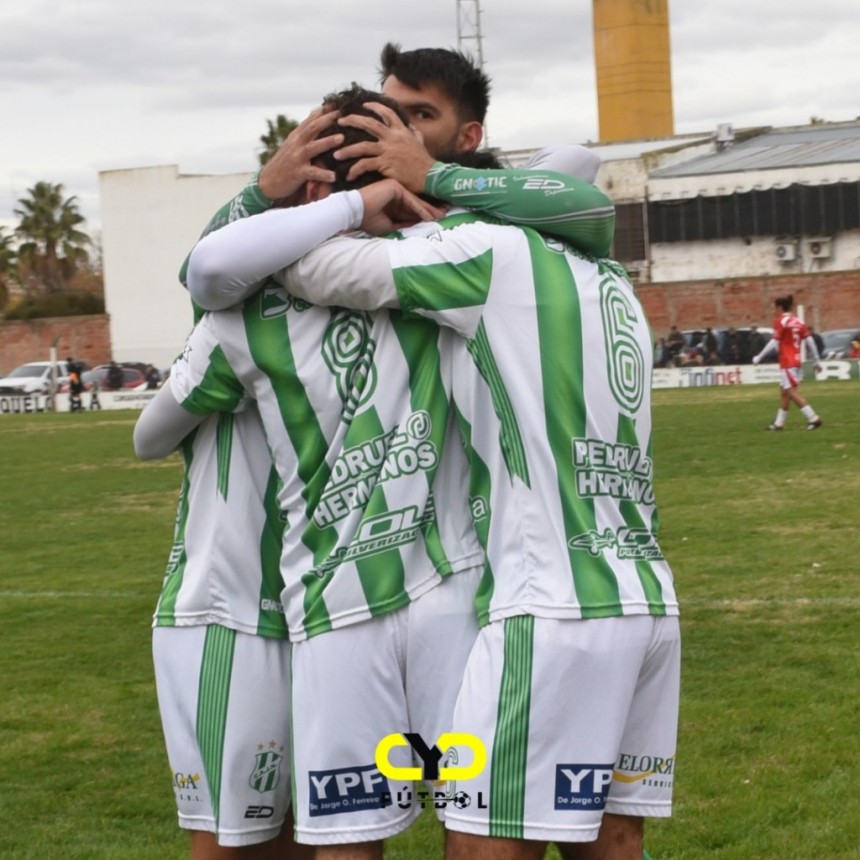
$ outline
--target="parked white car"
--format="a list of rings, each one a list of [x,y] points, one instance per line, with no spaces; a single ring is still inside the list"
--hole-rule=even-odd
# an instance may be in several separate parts
[[[52,363],[48,361],[32,362],[19,366],[8,375],[0,380],[0,394],[45,394],[50,392]],[[67,362],[63,360],[56,363],[56,381],[58,386],[68,381],[68,373]]]

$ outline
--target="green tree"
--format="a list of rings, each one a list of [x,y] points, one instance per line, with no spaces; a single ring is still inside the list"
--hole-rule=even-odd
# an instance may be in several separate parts
[[[15,232],[21,243],[17,249],[22,283],[28,291],[41,291],[56,292],[67,287],[74,277],[80,266],[86,264],[89,258],[88,247],[91,243],[90,237],[78,227],[86,220],[79,212],[75,196],[64,198],[63,184],[58,183],[38,182],[27,192],[30,196],[19,199],[20,206],[13,211],[21,219]]]
[[[6,306],[9,296],[9,283],[18,280],[17,253],[14,243],[14,236],[5,232],[5,228],[0,225],[0,311]]]
[[[298,122],[287,117],[280,113],[274,121],[267,120],[267,133],[259,137],[264,149],[258,155],[261,166],[266,164],[293,130],[297,127]]]

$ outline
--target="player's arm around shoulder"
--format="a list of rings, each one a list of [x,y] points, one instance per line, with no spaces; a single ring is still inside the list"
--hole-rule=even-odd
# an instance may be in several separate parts
[[[316,138],[335,118],[336,112],[326,112],[319,108],[311,112],[287,137],[275,153],[253,176],[240,192],[216,211],[201,234],[200,239],[232,222],[265,212],[272,208],[294,205],[298,202],[296,195],[309,179],[332,183],[334,176],[332,171],[313,165],[313,159],[343,142],[343,134],[336,134],[320,138]],[[190,251],[180,270],[180,282],[187,285]]]
[[[510,169],[476,169],[453,164],[436,163],[427,175],[425,191],[431,195],[463,207],[489,214],[507,223],[530,227],[563,239],[581,251],[596,257],[608,256],[614,234],[615,220],[614,205],[608,196],[591,182],[595,173],[593,155],[583,147],[557,147],[555,153],[541,160],[538,166]],[[585,178],[565,172],[565,168],[580,170]],[[578,150],[586,150],[583,156]]]
[[[185,410],[177,400],[168,381],[144,408],[135,425],[133,436],[133,441],[136,455],[142,460],[152,460],[167,457],[177,449],[183,440],[203,420],[204,416],[195,415]]]
[[[142,460],[159,459],[167,456],[177,449],[185,437],[191,432],[209,415],[215,412],[231,412],[242,408],[244,401],[244,391],[223,353],[210,319],[207,315],[197,325],[186,343],[182,353],[173,364],[169,378],[142,412],[134,428],[133,438],[136,455]]]

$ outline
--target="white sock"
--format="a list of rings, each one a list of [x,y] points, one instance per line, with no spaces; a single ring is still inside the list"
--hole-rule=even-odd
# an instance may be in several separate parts
[[[811,405],[807,404],[806,406],[801,409],[803,415],[811,422],[817,419],[817,415]]]
[[[787,415],[787,411],[780,408],[777,412],[776,418],[773,425],[780,427],[784,426]]]

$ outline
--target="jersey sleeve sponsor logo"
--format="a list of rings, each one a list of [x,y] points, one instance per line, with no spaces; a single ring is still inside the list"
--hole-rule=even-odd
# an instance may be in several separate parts
[[[463,178],[455,180],[453,186],[455,192],[464,192],[475,191],[482,192],[491,189],[503,189],[507,188],[507,178],[503,176],[489,176],[483,175],[476,178]]]
[[[522,186],[522,190],[527,191],[540,191],[557,193],[568,189],[564,181],[539,176],[527,177]]]

